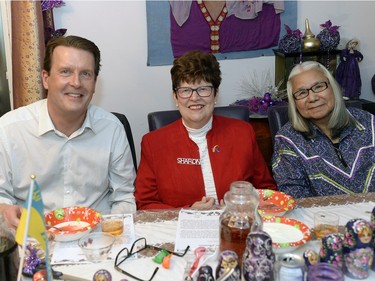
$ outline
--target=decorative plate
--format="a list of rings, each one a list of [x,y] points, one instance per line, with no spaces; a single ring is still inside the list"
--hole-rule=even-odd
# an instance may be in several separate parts
[[[267,215],[263,217],[263,230],[271,236],[272,240],[273,248],[275,253],[281,253],[294,251],[295,249],[309,241],[311,237],[311,233],[309,227],[303,223],[294,219],[277,216],[271,216]]]
[[[55,241],[71,241],[76,240],[82,237],[96,227],[100,223],[101,219],[101,214],[95,210],[85,207],[73,206],[75,207],[69,207],[57,209],[49,212],[45,216],[47,230],[54,235]]]
[[[291,210],[296,207],[297,203],[291,196],[281,192],[273,190],[265,189],[257,189],[260,199],[260,203],[258,207],[258,210],[261,215],[273,215],[280,216],[284,215],[287,211]]]

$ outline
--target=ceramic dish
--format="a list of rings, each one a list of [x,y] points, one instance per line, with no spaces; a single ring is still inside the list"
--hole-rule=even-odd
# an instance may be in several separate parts
[[[269,215],[282,216],[288,211],[293,210],[296,206],[296,201],[290,196],[282,192],[266,189],[257,189],[260,199],[260,203],[258,207],[258,210],[261,215]]]
[[[76,206],[74,207],[68,207],[55,210],[45,214],[45,218],[48,232],[53,233],[55,241],[71,241],[76,240],[82,237],[96,227],[100,223],[101,219],[101,214],[95,210],[89,208]]]
[[[274,251],[276,254],[288,252],[291,252],[303,245],[311,239],[311,233],[309,227],[303,223],[299,221],[292,219],[283,217],[275,216],[263,216],[263,230],[268,233],[271,237]]]

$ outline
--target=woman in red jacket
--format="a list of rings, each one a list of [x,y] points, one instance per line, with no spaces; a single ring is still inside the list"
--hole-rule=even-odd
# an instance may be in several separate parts
[[[143,137],[141,145],[141,158],[136,180],[136,189],[135,194],[138,209],[160,209],[188,207],[201,210],[210,209],[216,204],[221,203],[224,195],[233,181],[242,180],[251,182],[256,188],[269,189],[276,189],[275,184],[256,142],[254,130],[249,123],[240,120],[213,115],[214,106],[221,80],[220,66],[214,55],[196,51],[191,51],[176,59],[171,70],[171,74],[174,99],[182,117],[169,125],[149,133]]]

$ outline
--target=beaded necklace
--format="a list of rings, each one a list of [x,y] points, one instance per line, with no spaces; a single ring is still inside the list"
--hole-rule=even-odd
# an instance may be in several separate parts
[[[197,2],[205,19],[209,25],[210,27],[210,38],[211,46],[210,46],[212,53],[218,53],[220,49],[219,34],[220,26],[222,22],[226,16],[228,12],[226,5],[225,3],[223,7],[223,8],[215,22],[212,18],[210,14],[202,0],[197,0]]]

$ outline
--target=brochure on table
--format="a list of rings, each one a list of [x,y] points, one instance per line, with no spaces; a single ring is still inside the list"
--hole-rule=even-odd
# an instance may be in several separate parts
[[[192,250],[200,246],[206,246],[204,247],[215,249],[219,244],[219,218],[223,210],[217,210],[201,211],[182,209],[179,213],[175,246],[175,251],[182,251],[189,245]]]

